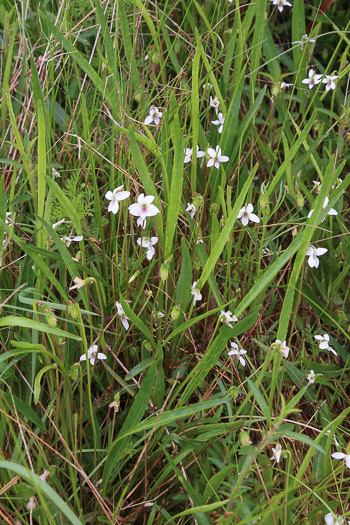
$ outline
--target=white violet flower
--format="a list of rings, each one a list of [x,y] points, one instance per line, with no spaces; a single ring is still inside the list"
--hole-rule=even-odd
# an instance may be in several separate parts
[[[10,215],[14,212],[6,212],[5,223],[8,227],[9,226],[12,224],[12,218],[11,220]]]
[[[86,282],[86,281],[77,276],[78,277],[75,277],[73,282],[75,283],[74,286],[70,287],[69,290],[70,291],[74,289],[79,289],[85,286]]]
[[[52,224],[52,229],[56,229],[59,225],[64,223],[66,222],[64,218],[62,219],[61,220],[57,222]]]
[[[314,188],[317,194],[318,193],[320,192],[322,183],[319,181],[317,181],[313,180],[314,186],[315,184]]]
[[[191,293],[194,296],[193,301],[194,306],[197,300],[198,301],[202,300],[202,295],[197,287],[197,281],[196,281],[192,284]]]
[[[337,353],[329,344],[329,335],[326,333],[322,335],[324,336],[318,335],[314,336],[314,337],[318,342],[319,340],[319,348],[322,350],[327,350],[337,355]]]
[[[335,444],[337,448],[339,447],[339,443],[337,439],[335,433],[334,436],[333,436]],[[331,431],[330,429],[324,434],[329,435]]]
[[[220,317],[220,321],[224,323],[227,326],[231,328],[233,328],[232,322],[233,323],[234,323],[238,321],[237,317],[234,315],[233,315],[231,311],[226,311],[228,312],[221,311]]]
[[[187,148],[184,150],[185,156],[184,163],[192,162],[193,150],[193,148]],[[199,146],[197,144],[197,159],[205,156],[205,152],[199,150]]]
[[[210,97],[210,106],[214,108],[216,112],[217,114],[219,109],[220,103],[216,95],[214,98],[211,95]]]
[[[79,242],[83,240],[83,236],[79,236],[71,237],[66,236],[63,238],[61,238],[65,243],[68,248],[74,240],[74,242]]]
[[[147,125],[151,124],[153,121],[155,125],[158,125],[162,117],[163,113],[159,111],[159,109],[153,106],[151,106],[149,113],[144,122]]]
[[[121,318],[121,322],[127,332],[128,328],[129,330],[129,324],[128,319],[129,319],[126,315],[120,302],[116,302],[117,312],[117,313]]]
[[[129,206],[129,212],[134,216],[139,217],[137,221],[137,225],[140,226],[146,227],[146,218],[157,215],[160,211],[156,206],[152,204],[155,197],[150,195],[146,197],[143,193],[138,196],[137,202]]]
[[[277,5],[279,12],[282,12],[284,7],[287,6],[292,6],[292,4],[286,0],[271,0],[273,4],[273,5]]]
[[[300,44],[300,49],[303,50],[305,45],[310,42],[314,43],[316,40],[311,38],[310,39],[308,34],[304,34],[301,40],[302,41],[296,41],[291,43],[294,44]]]
[[[307,377],[308,383],[308,385],[313,384],[315,381],[315,374],[313,370],[310,370],[310,371]]]
[[[276,340],[274,344],[276,348],[276,349],[282,356],[283,357],[288,358],[289,353],[290,349],[286,344],[286,341],[283,341],[283,342],[277,339]]]
[[[108,357],[103,353],[98,352],[98,345],[93,345],[92,347],[88,349],[88,358],[92,367],[94,364],[96,359],[104,360]],[[86,361],[86,355],[85,353],[80,357],[80,361]]]
[[[293,86],[293,84],[291,83],[287,83],[283,81],[280,83],[280,87],[283,89]]]
[[[320,83],[323,75],[321,74],[316,74],[316,72],[312,69],[310,69],[308,76],[308,78],[302,80],[302,83],[307,84],[309,85],[309,89],[311,89],[316,85]]]
[[[340,77],[336,75],[326,75],[322,82],[327,85],[325,87],[326,91],[333,90],[335,90],[336,86],[334,80]]]
[[[211,157],[207,163],[207,167],[210,167],[214,165],[217,169],[220,167],[220,162],[225,162],[229,161],[229,157],[222,155],[221,147],[218,144],[215,149],[215,150],[212,148],[208,148],[207,152],[210,157]]]
[[[338,213],[335,209],[331,208],[328,212],[327,214],[330,215],[334,215],[332,216],[338,215]],[[329,202],[329,199],[326,195],[324,203],[322,207],[322,209],[324,209],[328,206]],[[309,215],[308,213],[308,218],[310,218],[312,216],[314,209],[310,210]],[[326,219],[324,218],[322,222]]]
[[[105,196],[105,198],[111,201],[108,207],[108,211],[113,213],[114,214],[118,213],[119,207],[119,201],[124,200],[130,196],[130,192],[128,191],[122,191],[123,185],[116,188],[112,191],[108,191]]]
[[[337,459],[345,459],[345,463],[348,468],[350,468],[350,454],[345,454],[342,452],[335,452],[332,454],[332,458]]]
[[[276,461],[278,464],[281,458],[282,448],[281,444],[278,443],[275,448],[272,448],[273,456],[271,456],[270,460],[276,460]]]
[[[197,210],[196,206],[192,203],[187,203],[187,207],[186,210],[189,214],[190,213],[191,218],[194,219],[194,216]]]
[[[253,213],[253,206],[250,202],[249,204],[242,208],[241,209],[237,217],[239,220],[240,218],[243,225],[244,226],[246,226],[250,220],[251,221],[257,223],[261,222],[260,221],[259,217]]]
[[[331,512],[325,515],[325,521],[326,525],[343,525],[344,523],[344,519],[340,516],[336,515]]]
[[[329,346],[329,335],[326,333],[321,336],[322,335],[315,335],[314,338],[319,341],[320,341],[319,346],[320,349],[327,349]]]
[[[314,338],[318,341],[320,341],[318,345],[318,346],[320,349],[321,350],[328,350],[328,352],[333,352],[334,355],[337,355],[337,353],[329,344],[329,336],[328,334],[325,334],[321,335],[315,335]]]
[[[211,120],[212,124],[219,126],[218,131],[219,134],[221,134],[223,130],[223,127],[225,122],[225,118],[222,112],[219,112],[218,115],[218,120],[212,121]]]
[[[158,241],[158,237],[150,237],[152,238],[146,237],[141,238],[143,239],[139,238],[137,240],[137,244],[142,247],[147,249],[146,256],[148,260],[151,260],[155,254],[155,250],[154,246]]]
[[[314,246],[310,245],[306,253],[306,257],[309,257],[308,262],[309,265],[312,269],[313,267],[318,268],[319,266],[319,261],[318,257],[324,254],[328,251],[328,249],[322,248],[315,248]]]
[[[244,358],[243,359],[243,355],[247,353],[247,351],[243,349],[239,349],[238,345],[234,342],[231,342],[231,346],[233,349],[228,352],[228,355],[232,355],[237,357],[243,367],[246,365],[246,362]]]

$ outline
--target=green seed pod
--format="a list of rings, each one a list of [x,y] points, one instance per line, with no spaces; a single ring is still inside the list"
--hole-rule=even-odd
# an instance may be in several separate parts
[[[171,317],[173,321],[175,321],[179,318],[181,311],[180,307],[179,306],[175,306],[172,310],[171,313]]]

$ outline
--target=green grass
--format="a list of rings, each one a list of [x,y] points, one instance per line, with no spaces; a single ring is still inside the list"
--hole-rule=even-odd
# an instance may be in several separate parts
[[[350,522],[350,472],[344,460],[331,458],[335,451],[349,453],[350,288],[349,191],[349,62],[350,35],[347,0],[339,0],[322,12],[320,0],[295,0],[280,13],[270,0],[129,2],[104,3],[73,0],[67,3],[43,2],[3,3],[0,7],[1,88],[0,219],[4,242],[0,249],[0,523],[30,524],[137,524],[319,524],[330,512]],[[127,208],[142,194],[151,196],[160,213],[148,218],[144,230]],[[130,194],[115,214],[108,212],[106,193],[122,185]],[[321,82],[311,89],[303,82],[311,69],[322,75],[336,75],[334,91]],[[238,212],[250,202],[260,221],[243,226]],[[310,246],[326,248],[317,268],[309,267],[307,253]],[[208,149],[219,145],[227,161],[210,168]],[[225,121],[221,135],[212,121],[218,119],[210,101],[216,97]],[[153,105],[163,113],[158,126],[143,124]],[[94,344],[106,359],[80,361]],[[321,349],[314,336],[326,333],[334,352]],[[158,237],[153,258],[141,244],[149,237]],[[221,311],[229,311],[239,319],[231,327],[222,323]],[[120,302],[130,325],[126,331],[115,304]],[[230,354],[231,342],[247,352],[239,358]],[[301,49],[299,45],[311,21],[310,41]],[[193,162],[184,163],[185,148],[193,148]],[[287,357],[282,356],[277,339],[291,348]],[[195,302],[191,292],[194,281],[201,298]],[[273,460],[278,443],[283,448],[279,462]],[[198,208],[193,219],[187,209],[191,203]],[[311,369],[316,374],[314,383],[309,382]],[[197,159],[197,147],[207,155]],[[282,89],[281,81],[294,85]]]

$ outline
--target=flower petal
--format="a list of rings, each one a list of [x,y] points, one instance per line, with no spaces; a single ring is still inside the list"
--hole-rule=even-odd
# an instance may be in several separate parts
[[[343,453],[339,452],[336,452],[332,454],[332,458],[341,460],[342,459],[343,459],[347,456]]]

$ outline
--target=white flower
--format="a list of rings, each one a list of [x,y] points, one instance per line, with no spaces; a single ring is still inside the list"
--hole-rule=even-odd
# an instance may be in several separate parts
[[[117,312],[117,313],[121,318],[121,322],[127,332],[128,328],[129,330],[129,324],[128,319],[130,319],[126,316],[122,306],[120,302],[116,302]]]
[[[158,241],[158,237],[150,237],[152,238],[147,237],[143,237],[142,240],[139,237],[137,240],[138,245],[144,247],[142,248],[147,248],[146,256],[148,260],[152,259],[155,253],[155,249],[154,246]]]
[[[327,214],[330,215],[334,215],[332,216],[338,215],[338,213],[335,209],[331,208],[328,212]],[[328,206],[329,202],[329,199],[326,195],[324,203],[322,207],[322,209],[324,209]],[[308,213],[308,218],[310,218],[312,216],[314,209],[310,210],[309,215]],[[324,218],[322,222],[326,219]]]
[[[35,496],[31,496],[26,506],[27,510],[30,510],[28,511],[33,512],[37,506],[35,500]]]
[[[222,112],[219,112],[218,115],[218,120],[212,121],[211,120],[212,124],[219,126],[218,131],[219,135],[220,134],[222,133],[225,120],[225,118]]]
[[[316,72],[312,69],[310,69],[308,76],[308,78],[302,80],[302,83],[307,84],[309,85],[309,89],[311,89],[316,85],[320,83],[322,78],[322,74],[316,74]]]
[[[146,226],[146,218],[157,215],[160,211],[155,205],[151,204],[155,197],[150,195],[145,197],[143,193],[138,196],[138,202],[129,206],[129,212],[134,216],[139,217],[137,221],[137,226],[143,225],[144,229]]]
[[[114,214],[118,213],[119,207],[119,201],[124,200],[130,196],[130,192],[128,191],[121,191],[123,187],[123,185],[116,188],[112,191],[108,191],[105,196],[105,198],[111,201],[108,207],[108,211],[113,213]]]
[[[90,360],[90,364],[93,366],[95,362],[96,359],[104,360],[108,358],[107,357],[104,353],[99,353],[98,350],[98,345],[93,345],[92,347],[88,349],[88,359]],[[86,361],[86,355],[85,353],[80,357],[80,361]]]
[[[220,103],[216,95],[213,99],[211,95],[210,98],[210,106],[214,108],[217,114],[220,104]]]
[[[319,335],[315,335],[314,338],[319,341],[320,341],[319,346],[320,349],[327,349],[329,346],[329,335],[326,333],[322,335],[324,336]]]
[[[315,374],[313,370],[310,370],[310,372],[307,377],[308,383],[308,385],[313,384],[315,381]]]
[[[72,242],[78,242],[83,240],[83,236],[68,237],[66,236],[63,238],[61,238],[65,243],[68,248]]]
[[[234,315],[233,315],[231,311],[226,312],[222,311],[221,312],[220,317],[220,321],[224,323],[227,326],[231,328],[233,328],[232,324],[230,323],[234,323],[238,321],[237,317]]]
[[[203,91],[204,90],[208,89],[212,89],[213,86],[212,85],[210,82],[206,82],[208,83],[204,83],[202,86]]]
[[[44,472],[39,476],[42,481],[46,482],[47,477],[50,476],[50,471],[46,470],[44,470]]]
[[[281,444],[278,443],[275,448],[272,448],[273,456],[271,456],[270,460],[276,460],[277,463],[279,463],[281,456],[282,451],[282,447]]]
[[[225,162],[229,161],[229,157],[222,155],[221,147],[218,144],[215,149],[215,150],[212,148],[208,148],[207,152],[210,157],[211,157],[207,163],[207,167],[210,167],[214,165],[217,169],[220,167],[220,162]]]
[[[321,183],[322,182],[318,181],[313,180],[314,186],[315,184],[314,190],[315,188],[316,193],[319,193],[321,189]]]
[[[164,313],[161,311],[154,311],[152,314],[154,321],[154,325],[157,326],[157,321],[160,319],[165,317],[165,313]]]
[[[9,226],[12,224],[12,218],[11,220],[10,215],[14,212],[6,212],[5,223],[8,227]]]
[[[334,441],[337,448],[339,447],[339,443],[337,439],[335,433],[334,436]],[[331,431],[330,429],[324,434],[329,435]]]
[[[239,349],[238,345],[236,343],[232,342],[231,343],[231,347],[234,349],[230,351],[229,350],[228,355],[238,356],[237,357],[243,367],[244,367],[246,363],[245,359],[242,356],[247,353],[247,351],[243,349]]]
[[[334,81],[335,79],[339,78],[339,76],[333,75],[326,75],[322,82],[327,85],[325,87],[328,92],[331,88],[333,91],[336,87],[336,85]]]
[[[337,184],[335,184],[332,186],[332,190],[335,189],[337,189],[343,181],[341,180],[343,179],[338,178],[337,180]],[[345,190],[343,190],[342,193],[345,193]]]
[[[59,221],[53,224],[52,225],[52,229],[56,229],[59,225],[64,223],[66,222],[64,218]]]
[[[310,36],[306,34],[302,37],[301,41],[296,41],[291,43],[294,44],[300,44],[300,49],[303,50],[305,45],[310,42],[314,43],[316,40],[308,37]]]
[[[202,295],[197,287],[197,281],[196,281],[192,284],[191,293],[194,296],[193,301],[194,306],[197,300],[198,301],[202,300]]]
[[[192,162],[193,148],[187,148],[184,150],[185,156],[184,163]],[[197,144],[197,159],[202,157],[205,156],[205,152],[199,150],[199,146]]]
[[[194,216],[197,210],[196,206],[192,203],[193,204],[187,203],[187,207],[186,210],[189,214],[190,213],[191,218],[194,219]]]
[[[280,84],[280,86],[282,89],[287,88],[293,86],[293,84],[291,83],[285,83],[283,80]]]
[[[70,288],[69,291],[73,290],[74,289],[79,289],[86,285],[86,281],[77,276],[77,277],[74,278],[74,281],[75,285]]]
[[[318,268],[319,266],[319,261],[318,257],[324,254],[328,251],[328,249],[322,248],[315,248],[314,246],[310,245],[306,253],[306,257],[309,257],[308,262],[308,263],[311,268],[315,267]]]
[[[59,172],[53,167],[52,168],[52,173],[55,178],[60,178],[61,176]]]
[[[286,344],[286,341],[281,342],[281,341],[277,339],[274,344],[276,347],[276,349],[283,357],[288,358],[289,353],[290,349]]]
[[[273,4],[273,5],[277,5],[278,7],[279,12],[282,12],[284,7],[287,6],[292,6],[292,4],[286,0],[271,0]]]
[[[151,124],[153,121],[155,125],[158,125],[162,117],[163,113],[159,111],[159,109],[153,106],[151,106],[149,113],[144,122],[147,125]]]
[[[241,219],[243,226],[246,226],[250,220],[251,221],[257,223],[261,222],[260,221],[259,217],[253,213],[253,206],[250,202],[248,205],[240,209],[237,219]]]
[[[340,516],[338,516],[334,514],[332,512],[325,515],[325,521],[326,525],[343,525],[344,521],[344,519]]]
[[[320,341],[319,346],[319,348],[323,350],[327,350],[337,355],[337,353],[329,344],[329,335],[326,333],[322,335],[324,336],[318,335],[314,336],[315,339],[319,341]]]

